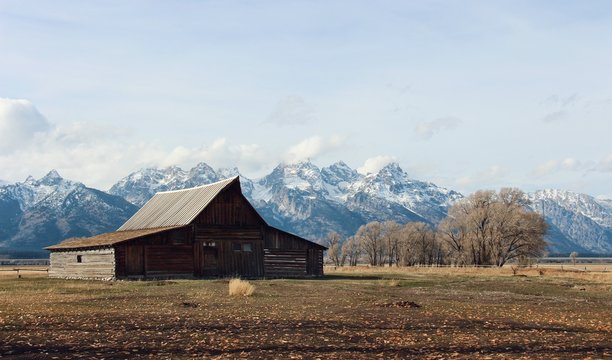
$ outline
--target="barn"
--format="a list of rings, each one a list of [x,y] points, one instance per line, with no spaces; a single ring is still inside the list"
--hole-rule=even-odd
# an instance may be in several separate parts
[[[86,238],[72,238],[46,248],[50,253],[49,277],[61,278],[98,279],[104,280],[129,279],[190,278],[239,276],[249,278],[314,277],[323,275],[323,253],[326,247],[268,225],[248,201],[241,191],[239,176],[211,184],[188,189],[157,193],[136,213],[116,231]]]

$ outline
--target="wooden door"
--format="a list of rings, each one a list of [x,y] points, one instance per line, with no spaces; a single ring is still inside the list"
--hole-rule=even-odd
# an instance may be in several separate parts
[[[193,259],[196,261],[195,268],[197,276],[218,276],[218,250],[216,246],[210,246],[211,242],[196,242],[196,255]]]
[[[141,245],[131,245],[126,247],[126,273],[128,276],[139,275],[144,275],[144,247]]]

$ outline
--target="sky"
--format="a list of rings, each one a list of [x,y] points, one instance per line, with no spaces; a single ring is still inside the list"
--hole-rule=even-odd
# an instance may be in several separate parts
[[[509,186],[530,190],[557,188],[612,198],[612,2],[606,1],[260,1],[56,1],[0,0],[0,179],[5,182],[23,181],[29,174],[38,178],[54,168],[63,176],[103,190],[130,173],[144,167],[180,166],[187,169],[202,161],[214,167],[238,167],[244,175],[253,178],[267,174],[279,163],[309,160],[321,167],[341,160],[364,173],[375,172],[389,162],[397,162],[412,177],[466,193]]]

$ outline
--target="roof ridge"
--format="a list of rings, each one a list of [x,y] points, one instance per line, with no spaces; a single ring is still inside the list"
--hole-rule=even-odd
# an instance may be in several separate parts
[[[175,190],[161,191],[156,193],[156,195],[159,194],[173,193],[182,192],[199,189],[215,185],[217,185],[224,182],[231,182],[240,177],[238,176],[233,176],[235,177],[225,179],[212,183],[202,185],[194,187],[182,189]]]

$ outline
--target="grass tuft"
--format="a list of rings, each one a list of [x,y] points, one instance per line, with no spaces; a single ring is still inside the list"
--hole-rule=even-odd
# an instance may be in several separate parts
[[[235,278],[230,280],[229,285],[229,296],[249,296],[253,295],[256,287],[247,281]]]
[[[389,287],[399,287],[400,285],[400,280],[398,279],[389,279],[387,280],[383,280],[384,285],[388,286]]]

